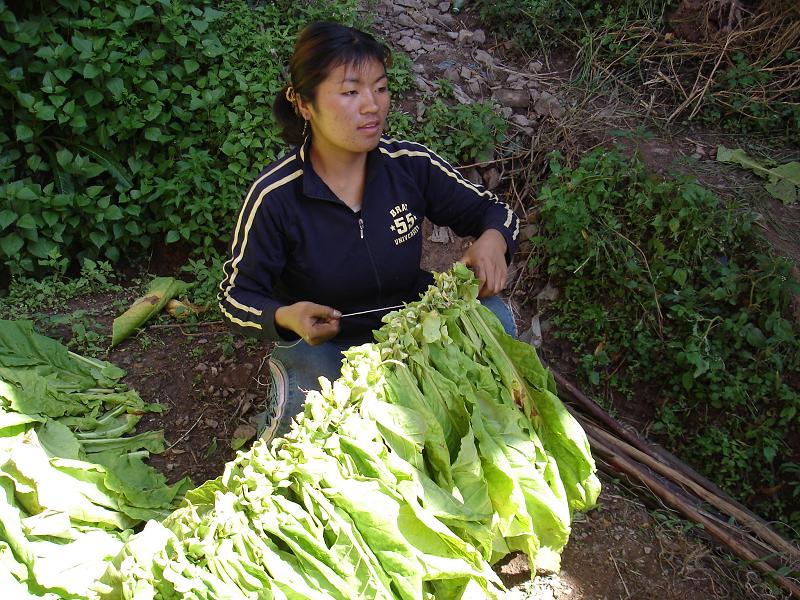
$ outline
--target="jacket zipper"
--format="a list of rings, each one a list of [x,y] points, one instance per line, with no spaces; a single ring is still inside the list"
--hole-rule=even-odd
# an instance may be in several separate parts
[[[368,245],[365,241],[364,243],[365,247],[369,261],[372,267],[375,277],[378,290],[378,302],[382,297],[382,287],[380,278]],[[364,231],[363,212],[362,208],[362,212],[358,219],[359,230],[361,239],[364,240]]]

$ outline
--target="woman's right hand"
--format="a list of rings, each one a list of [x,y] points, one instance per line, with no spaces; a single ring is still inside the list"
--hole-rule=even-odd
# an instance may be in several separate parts
[[[279,307],[275,313],[275,321],[276,325],[294,332],[310,345],[318,345],[327,341],[337,335],[339,331],[341,313],[337,310],[330,307],[306,301],[302,301],[290,305]]]

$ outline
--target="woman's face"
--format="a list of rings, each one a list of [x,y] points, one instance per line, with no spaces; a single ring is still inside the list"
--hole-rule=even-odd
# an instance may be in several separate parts
[[[317,86],[315,102],[310,103],[299,100],[300,113],[310,124],[315,152],[352,153],[363,153],[374,149],[379,141],[389,109],[390,98],[387,78],[383,64],[376,60],[370,60],[359,65],[341,65],[332,69],[326,78]]]

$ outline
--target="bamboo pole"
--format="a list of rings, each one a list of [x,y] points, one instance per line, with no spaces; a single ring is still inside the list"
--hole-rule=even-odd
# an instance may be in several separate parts
[[[686,517],[702,525],[705,531],[721,544],[738,556],[750,562],[753,567],[764,574],[790,593],[791,597],[800,600],[800,588],[792,581],[780,574],[733,535],[690,505],[685,498],[669,489],[667,485],[657,477],[653,476],[647,467],[636,462],[611,448],[599,437],[588,432],[592,445],[603,457],[608,463],[620,471],[641,482],[666,503]]]

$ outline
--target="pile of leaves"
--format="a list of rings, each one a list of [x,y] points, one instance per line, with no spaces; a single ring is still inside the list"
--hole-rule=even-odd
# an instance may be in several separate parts
[[[160,519],[169,514],[191,483],[186,479],[168,487],[165,477],[143,462],[151,452],[164,451],[163,433],[151,430],[134,436],[133,431],[143,413],[163,409],[160,405],[144,403],[137,393],[119,382],[125,372],[109,363],[75,355],[55,341],[35,333],[30,322],[0,321],[0,589],[14,597],[51,597],[84,598],[136,526],[149,519]]]
[[[490,565],[513,550],[527,553],[533,569],[558,569],[560,553],[569,537],[572,512],[593,507],[600,489],[585,433],[556,397],[552,377],[543,369],[532,347],[508,337],[495,317],[476,300],[477,282],[466,267],[459,265],[441,276],[419,301],[387,316],[373,343],[347,350],[340,378],[307,395],[304,412],[296,418],[290,433],[268,445],[260,440],[225,467],[224,475],[188,493],[183,505],[160,524],[153,521],[128,541],[96,588],[102,598],[188,598],[259,597],[290,598],[498,598],[505,590]]]

